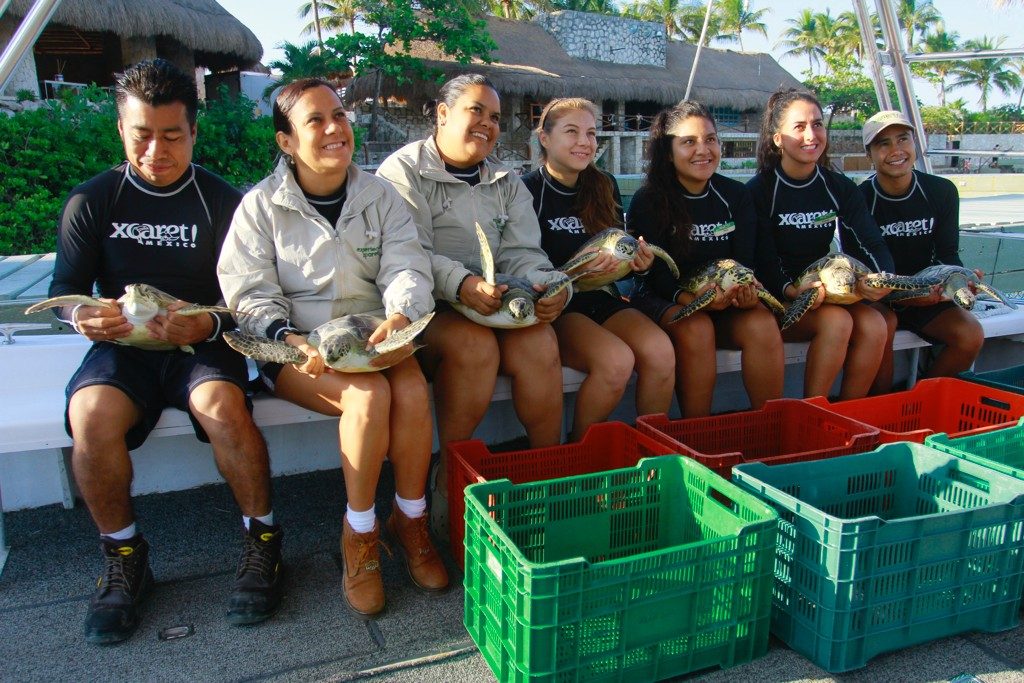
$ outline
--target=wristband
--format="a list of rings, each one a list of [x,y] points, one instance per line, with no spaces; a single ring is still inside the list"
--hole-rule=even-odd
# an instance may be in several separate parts
[[[461,303],[461,297],[460,295],[462,287],[467,280],[474,274],[468,272],[460,281],[457,287],[455,297],[455,301]]]
[[[213,318],[214,322],[214,326],[213,331],[209,337],[204,340],[206,342],[210,342],[216,340],[219,335],[221,330],[222,324],[221,320],[219,316],[213,313],[208,314]]]

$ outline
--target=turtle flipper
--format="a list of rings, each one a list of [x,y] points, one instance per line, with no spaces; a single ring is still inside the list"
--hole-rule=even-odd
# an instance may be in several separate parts
[[[1004,296],[1000,291],[984,283],[979,282],[974,286],[978,291],[982,292],[992,298],[1001,302],[1012,309],[1016,309],[1017,305]]]
[[[785,330],[789,327],[798,322],[812,307],[818,295],[818,288],[810,288],[799,295],[787,309],[780,325],[781,330]]]
[[[379,354],[383,354],[402,347],[412,342],[414,338],[423,332],[435,314],[435,312],[431,312],[393,334],[388,338],[374,345],[374,350]]]
[[[769,291],[762,286],[757,285],[756,290],[758,298],[776,315],[780,316],[785,315],[786,309]]]
[[[895,290],[882,300],[888,303],[896,303],[907,300],[929,295],[931,289],[916,289],[912,290]]]
[[[246,356],[259,361],[286,364],[293,364],[304,363],[308,357],[298,349],[284,342],[279,342],[263,337],[238,332],[228,331],[222,335],[226,343],[233,349]]]
[[[478,222],[474,226],[480,249],[480,254],[482,274],[486,282],[492,286],[496,283],[495,276],[495,270],[493,256],[488,240],[485,233]]]
[[[687,317],[709,305],[715,298],[717,294],[717,287],[711,287],[698,296],[692,301],[681,309],[668,323],[672,323]]]
[[[572,258],[559,268],[560,271],[567,273],[574,270],[596,258],[601,252],[597,250],[592,251],[588,251]],[[594,271],[587,271],[581,274],[588,274]]]
[[[665,262],[669,268],[673,276],[677,281],[680,277],[680,270],[672,257],[665,250],[658,246],[650,244],[647,245],[658,259],[659,258]]]
[[[898,291],[928,290],[937,285],[941,284],[941,279],[932,277],[903,276],[884,272],[882,273],[872,273],[864,276],[863,282],[868,286],[875,288],[892,289]]]
[[[84,295],[65,295],[44,300],[29,307],[24,311],[25,315],[29,315],[46,309],[71,305],[82,305],[102,307],[111,307],[112,305],[108,303],[92,297]]]
[[[252,314],[222,306],[193,304],[189,304],[173,312],[179,315],[194,316],[203,313],[226,313],[237,317]]]

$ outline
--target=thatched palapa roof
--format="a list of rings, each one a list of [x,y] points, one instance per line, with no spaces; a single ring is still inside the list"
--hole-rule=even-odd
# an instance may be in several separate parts
[[[229,62],[246,65],[259,62],[263,52],[261,44],[253,32],[213,0],[62,0],[50,22],[90,31],[106,31],[125,37],[169,36],[196,53],[196,61],[203,64]],[[9,11],[20,19],[30,10],[34,0],[13,0]],[[233,59],[216,58],[215,55],[232,55]]]
[[[579,59],[569,56],[556,39],[539,24],[488,17],[487,30],[499,48],[490,54],[494,64],[478,62],[464,65],[447,59],[434,45],[422,44],[414,46],[413,53],[449,76],[472,71],[484,74],[494,82],[500,92],[545,101],[554,97],[579,96],[595,100],[653,101],[666,105],[673,104],[683,98],[697,46],[668,40],[665,67],[617,64]],[[704,47],[702,51],[691,96],[710,105],[740,111],[763,108],[770,94],[780,87],[799,87],[800,83],[768,54],[739,52]],[[385,79],[384,94],[400,93],[408,99],[430,99],[436,95],[438,84],[418,80],[399,86]],[[356,78],[353,91],[357,97],[373,97],[373,78]]]

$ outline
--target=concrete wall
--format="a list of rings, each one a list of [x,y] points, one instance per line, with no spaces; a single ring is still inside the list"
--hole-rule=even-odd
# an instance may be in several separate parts
[[[542,26],[554,37],[570,56],[580,59],[622,64],[645,65],[664,67],[666,63],[667,41],[664,26],[656,23],[583,12],[564,11],[539,15],[533,20]]]
[[[28,90],[34,93],[37,99],[40,95],[39,86],[36,73],[36,66],[31,47],[29,48],[16,67],[6,88],[0,91],[0,95],[8,95],[13,97],[20,90]],[[8,15],[0,18],[0,46],[5,48],[9,43],[20,23],[20,19],[16,21]]]

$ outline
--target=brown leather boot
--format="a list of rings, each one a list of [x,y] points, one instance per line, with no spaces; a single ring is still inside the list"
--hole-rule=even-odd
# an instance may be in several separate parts
[[[386,606],[381,573],[379,527],[376,523],[372,531],[364,533],[356,533],[349,524],[346,516],[343,522],[343,530],[341,538],[341,551],[344,565],[343,592],[348,607],[360,616],[369,617],[379,614]]]
[[[440,592],[447,588],[449,580],[444,564],[433,546],[429,534],[429,517],[425,515],[417,518],[408,518],[393,501],[393,511],[387,522],[388,533],[398,541],[404,554],[405,562],[410,578],[419,589],[429,592]]]

